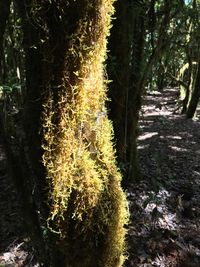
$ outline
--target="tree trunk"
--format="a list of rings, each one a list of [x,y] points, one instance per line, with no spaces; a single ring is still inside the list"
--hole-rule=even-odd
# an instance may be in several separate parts
[[[116,17],[109,42],[109,48],[110,52],[108,66],[109,64],[109,79],[114,80],[111,84],[110,96],[112,100],[110,104],[110,116],[113,121],[114,130],[116,141],[117,158],[120,167],[124,175],[124,183],[137,180],[138,170],[136,159],[136,144],[137,130],[138,114],[140,107],[140,101],[141,93],[139,85],[139,82],[141,78],[141,73],[144,33],[144,15],[143,4],[134,4],[129,1],[121,1],[116,2],[115,9],[116,7]]]
[[[27,89],[26,100],[23,115],[24,121],[23,126],[25,134],[26,160],[30,171],[27,177],[29,183],[29,192],[33,189],[33,200],[35,204],[35,210],[41,212],[37,222],[48,232],[49,266],[70,267],[121,267],[124,260],[124,237],[126,232],[124,228],[127,218],[126,199],[120,185],[121,178],[116,166],[114,153],[112,145],[112,128],[107,116],[105,105],[106,97],[106,88],[104,80],[104,68],[103,63],[106,52],[106,37],[109,30],[111,13],[113,13],[112,0],[42,1],[18,1],[18,9],[23,20],[24,44],[26,56],[26,85]]]
[[[4,54],[3,45],[3,41],[6,25],[7,19],[8,21],[10,11],[10,7],[11,1],[9,0],[0,0],[0,83],[3,83],[5,79],[4,78],[4,73],[5,71],[3,67],[4,65]]]
[[[140,176],[139,171],[137,160],[137,143],[138,129],[139,111],[141,107],[141,99],[143,91],[143,88],[140,83],[142,75],[143,60],[144,42],[145,29],[144,26],[144,7],[142,6],[140,11],[136,17],[134,21],[133,42],[132,68],[131,78],[130,83],[131,89],[127,100],[128,104],[127,121],[127,142],[126,146],[127,150],[127,161],[129,162],[129,166],[127,179],[127,183],[131,183],[131,182],[139,180]]]
[[[25,52],[25,58],[26,86],[27,90],[25,94],[25,104],[18,114],[19,120],[15,127],[17,130],[14,134],[15,140],[11,143],[8,137],[8,150],[9,158],[13,167],[13,175],[15,183],[20,195],[22,204],[24,208],[24,216],[29,234],[37,252],[40,261],[43,262],[44,266],[49,266],[49,264],[46,265],[47,259],[47,254],[42,227],[44,228],[47,225],[44,225],[45,216],[47,217],[46,197],[45,195],[47,183],[45,181],[44,168],[41,162],[42,153],[41,142],[41,138],[38,133],[40,128],[40,119],[42,107],[42,69],[43,65],[42,56],[40,49],[38,46],[41,35],[37,30],[30,18],[31,16],[31,0],[23,1],[16,0],[15,4],[18,10],[19,16],[22,20],[23,40],[23,44]],[[9,137],[10,133],[6,132],[7,136]]]
[[[128,13],[130,9],[129,1],[122,1],[120,0],[115,3],[116,16],[109,41],[109,51],[110,49],[108,66],[109,68],[109,77],[112,81],[111,86],[110,85],[111,90],[109,91],[111,99],[110,106],[110,116],[113,122],[115,136],[116,142],[116,146],[118,161],[121,166],[123,170],[127,168],[126,153],[127,124],[126,120],[127,116],[127,96],[130,89],[130,80],[131,70],[130,66],[131,62],[131,48],[133,35],[132,34],[132,15],[130,18],[130,14],[132,10]],[[125,20],[127,17],[128,21]]]
[[[200,96],[200,61],[198,64],[198,67],[196,79],[193,92],[192,93],[191,99],[189,103],[188,109],[186,114],[187,118],[193,118],[195,114],[199,100]]]

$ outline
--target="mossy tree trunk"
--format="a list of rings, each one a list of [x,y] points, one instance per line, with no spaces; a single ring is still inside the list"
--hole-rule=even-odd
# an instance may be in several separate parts
[[[200,95],[200,61],[198,64],[198,68],[197,72],[196,79],[194,87],[192,94],[191,99],[188,106],[187,112],[186,114],[187,118],[193,118],[195,114],[199,101]]]
[[[24,41],[24,46],[26,57],[26,101],[23,114],[24,121],[23,126],[25,138],[26,156],[30,172],[27,180],[31,180],[29,190],[34,189],[33,201],[35,205],[35,211],[39,214],[38,221],[40,227],[46,228],[48,234],[44,239],[41,235],[41,240],[47,243],[50,256],[48,260],[49,266],[86,267],[118,267],[123,265],[125,247],[124,238],[126,233],[124,225],[127,221],[127,205],[125,197],[120,185],[121,177],[116,166],[114,152],[112,144],[112,126],[107,117],[107,111],[105,106],[106,96],[106,83],[103,63],[106,55],[106,37],[109,32],[111,15],[113,11],[113,0],[82,0],[36,1],[28,0],[22,1],[16,0],[23,21]]]
[[[183,82],[184,83],[179,83],[180,93],[180,100],[182,103],[182,108],[181,112],[182,114],[186,113],[189,100],[191,94],[190,91],[192,89],[191,85],[192,86],[191,80],[192,76],[191,77],[192,71],[188,68],[191,67],[191,64],[187,63],[179,70],[178,80]],[[187,75],[187,82],[185,82],[186,78]]]
[[[116,20],[114,21],[114,25],[111,31],[111,36],[109,40],[110,50],[108,63],[109,69],[109,79],[114,80],[111,84],[110,96],[111,100],[110,107],[110,116],[113,121],[116,142],[117,158],[124,175],[124,183],[132,182],[138,178],[138,167],[136,159],[137,158],[136,139],[137,135],[138,113],[140,108],[141,96],[142,91],[139,82],[141,79],[141,73],[143,57],[144,33],[144,5],[143,1],[138,1],[136,4],[128,0],[126,1],[118,0],[115,5],[116,11]]]
[[[179,71],[178,77],[171,75],[169,76],[175,81],[176,81],[179,86],[180,96],[180,101],[182,108],[181,112],[182,114],[186,114],[190,100],[191,98],[195,83],[197,70],[197,63],[192,61],[189,63],[187,63],[182,66]]]
[[[183,86],[182,89],[183,91],[185,88],[185,96],[182,102],[182,109],[181,113],[184,114],[186,113],[191,96],[193,90],[194,84],[194,68],[191,55],[191,51],[190,51],[189,47],[186,47],[186,52],[188,61],[188,65],[187,69],[183,70],[183,79],[184,77],[184,71],[186,71],[188,81],[187,82],[187,86],[184,88]]]

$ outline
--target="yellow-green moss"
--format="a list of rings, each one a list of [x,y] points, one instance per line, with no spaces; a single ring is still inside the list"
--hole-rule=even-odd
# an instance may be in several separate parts
[[[108,118],[105,106],[106,96],[106,84],[103,64],[106,54],[106,37],[109,32],[111,15],[113,11],[113,0],[83,0],[84,4],[84,15],[80,20],[75,32],[66,38],[68,50],[65,56],[65,70],[62,81],[59,87],[59,98],[58,103],[54,103],[53,96],[53,89],[50,88],[44,104],[43,121],[44,150],[43,163],[46,168],[50,186],[49,199],[51,211],[48,221],[49,228],[57,234],[66,253],[66,266],[109,267],[118,267],[123,266],[125,250],[125,237],[126,231],[124,226],[127,222],[128,215],[126,198],[120,184],[121,177],[116,165],[112,139],[112,126]],[[97,251],[98,258],[92,254],[92,249]],[[55,122],[53,118],[59,114],[59,120]],[[79,260],[76,255],[78,246],[80,250],[78,254]],[[87,247],[81,248],[87,242]],[[77,9],[79,1],[72,1],[77,3]],[[79,244],[76,249],[74,244]]]
[[[192,62],[192,69],[190,70],[191,74],[189,86],[189,93],[190,93],[188,101],[189,101],[190,97],[191,99],[191,94],[193,90],[195,78],[195,75],[197,67],[197,62]],[[188,72],[189,66],[190,68],[189,63],[187,63],[183,65],[180,69],[178,75],[178,80],[183,80],[184,82],[184,76],[186,72],[187,70]],[[182,85],[178,86],[180,87],[180,99],[181,101],[185,99],[186,95],[186,88]]]

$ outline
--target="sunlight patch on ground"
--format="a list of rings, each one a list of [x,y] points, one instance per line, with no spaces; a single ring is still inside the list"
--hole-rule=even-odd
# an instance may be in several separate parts
[[[158,116],[157,117],[159,116],[158,112],[154,111],[150,112],[152,113],[149,112],[148,114],[144,114],[144,117],[151,117],[156,116],[154,117]]]
[[[6,250],[6,251],[0,254],[0,266],[10,266],[8,267],[22,266],[39,267],[39,264],[37,263],[33,263],[32,261],[34,257],[33,253],[31,256],[30,251],[28,253],[26,246],[26,242],[17,243],[19,242],[16,240],[10,244]]]
[[[193,135],[186,131],[183,131],[178,133],[183,136],[185,138],[193,138]]]
[[[153,90],[149,92],[148,95],[150,95],[153,96],[151,95],[155,96],[156,95],[161,96],[162,95],[160,91]]]
[[[17,259],[21,258],[25,259],[27,257],[28,253],[24,251],[21,250],[21,248],[23,244],[24,243],[22,243],[12,246],[12,244],[8,247],[10,247],[9,251],[5,252],[1,254],[0,255],[0,264],[15,264],[16,260],[17,257]]]
[[[149,144],[145,145],[138,145],[137,149],[139,150],[146,149],[149,147]]]
[[[171,115],[171,111],[163,110],[162,109],[159,113],[159,115],[168,116],[166,115]]]
[[[194,174],[200,176],[200,172],[196,171],[193,171]]]
[[[147,120],[149,121],[146,120],[144,124],[139,126],[140,129],[145,129],[145,128],[150,126],[148,125],[155,122],[152,120]]]
[[[152,198],[145,208],[145,213],[150,217],[153,224],[155,224],[161,228],[166,229],[174,230],[177,228],[176,219],[176,213],[173,213],[168,210],[166,206],[165,201],[171,197],[171,196],[170,192],[164,189],[160,189],[157,195],[151,195],[153,196]]]
[[[149,225],[146,227],[155,228],[153,227],[158,227],[164,229],[173,230],[177,230],[178,225],[177,224],[177,214],[168,209],[166,203],[171,197],[171,193],[162,187],[157,193],[153,192],[154,191],[144,192],[146,191],[140,192],[140,196],[138,196],[134,192],[130,192],[126,195],[128,195],[129,202],[129,206],[131,209],[131,206],[136,204],[143,209],[143,214],[144,224]],[[146,219],[144,218],[148,218],[148,220]]]
[[[151,105],[143,107],[143,112],[145,112],[153,110],[154,112],[155,108],[155,105]]]
[[[188,152],[188,149],[183,148],[175,146],[169,146],[172,150],[180,152]]]
[[[182,137],[180,136],[175,136],[169,135],[167,136],[162,136],[159,138],[168,138],[176,140],[182,140]]]
[[[143,134],[137,138],[139,139],[137,140],[141,141],[151,138],[154,136],[158,135],[158,132],[148,132],[144,134]]]

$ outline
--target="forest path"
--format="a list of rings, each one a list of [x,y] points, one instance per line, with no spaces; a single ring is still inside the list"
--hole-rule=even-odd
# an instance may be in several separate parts
[[[161,184],[173,180],[177,181],[177,179],[182,181],[185,179],[192,182],[192,183],[200,179],[200,115],[198,111],[196,120],[186,119],[185,116],[175,112],[177,94],[177,90],[173,89],[167,89],[162,93],[156,92],[153,94],[145,97],[140,124],[140,135],[138,139],[139,160],[144,178],[147,179],[161,181]]]
[[[129,230],[130,256],[126,266],[143,267],[157,266],[160,267],[200,267],[200,149],[200,117],[198,111],[196,120],[187,120],[184,115],[177,114],[175,109],[177,89],[166,89],[161,93],[157,92],[147,95],[144,99],[139,126],[138,149],[138,156],[141,172],[142,182],[136,186],[132,186],[128,191],[128,197],[130,202],[131,224]]]

